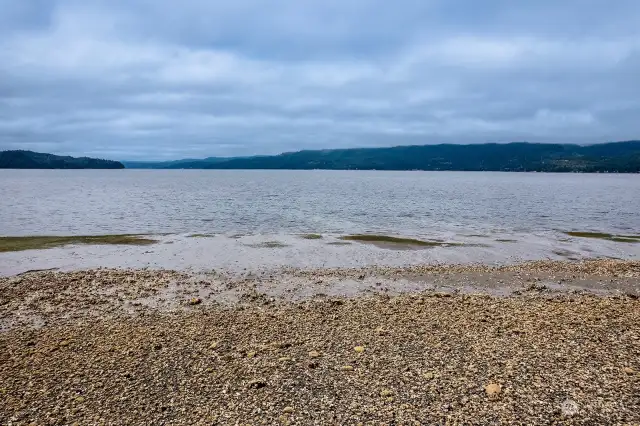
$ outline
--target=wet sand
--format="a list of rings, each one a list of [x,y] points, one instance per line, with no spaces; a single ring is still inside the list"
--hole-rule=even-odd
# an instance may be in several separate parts
[[[497,424],[640,424],[640,261],[595,260],[582,262],[534,262],[496,267],[481,265],[419,265],[407,267],[321,268],[288,268],[224,272],[101,269],[69,272],[34,272],[0,279],[0,424]]]
[[[147,235],[143,237],[155,240],[155,245],[71,245],[43,250],[30,250],[0,253],[0,276],[9,276],[32,270],[56,268],[65,271],[103,267],[116,268],[142,268],[167,269],[194,272],[217,270],[232,272],[274,270],[284,267],[307,268],[327,268],[377,266],[395,267],[430,264],[511,264],[535,260],[581,260],[593,258],[610,258],[626,260],[640,260],[640,243],[611,241],[605,239],[572,237],[561,233],[473,235],[446,234],[414,237],[437,245],[424,246],[383,241],[345,241],[343,235],[318,235],[323,238],[308,239],[306,234],[226,235],[194,234],[174,235]]]

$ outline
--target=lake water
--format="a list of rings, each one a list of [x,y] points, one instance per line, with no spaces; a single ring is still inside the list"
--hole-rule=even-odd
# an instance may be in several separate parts
[[[370,232],[421,237],[448,237],[474,234],[555,233],[568,230],[609,232],[627,234],[640,233],[640,175],[619,175],[462,172],[297,171],[114,170],[0,170],[0,236],[40,235],[73,235],[123,233],[219,233],[279,234],[312,233],[344,234]]]
[[[328,171],[71,170],[0,170],[0,236],[150,233],[158,243],[148,246],[72,245],[49,249],[0,253],[0,277],[37,269],[71,270],[100,267],[161,268],[183,270],[220,270],[235,271],[276,270],[284,266],[309,268],[326,267],[396,266],[431,263],[509,263],[542,259],[574,260],[597,257],[640,260],[640,243],[568,236],[567,231],[593,231],[627,235],[640,235],[640,175],[519,174],[512,173]],[[340,236],[357,233],[373,233],[444,241],[450,244],[421,247],[405,245],[341,241]],[[321,239],[304,239],[302,233],[323,234]],[[192,234],[207,234],[193,239]]]

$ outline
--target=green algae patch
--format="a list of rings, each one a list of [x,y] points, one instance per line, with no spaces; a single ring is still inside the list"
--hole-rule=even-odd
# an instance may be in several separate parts
[[[494,241],[498,242],[507,243],[515,243],[519,241],[512,239],[497,239]]]
[[[353,243],[346,241],[331,241],[333,242],[328,242],[327,245],[332,245],[339,246],[350,245]]]
[[[640,243],[640,239],[638,238],[631,238],[619,236],[612,236],[612,237],[608,239],[615,242],[637,243]]]
[[[383,235],[358,234],[354,235],[350,235],[339,237],[340,240],[349,241],[354,241],[373,244],[383,246],[392,245],[394,246],[419,247],[457,246],[463,244],[457,243],[451,243],[440,241],[427,241],[409,238],[396,237]]]
[[[575,237],[588,238],[592,238],[607,239],[611,237],[612,236],[611,234],[594,232],[567,231],[569,232],[565,232],[567,235]]]
[[[616,237],[621,238],[636,239],[640,240],[640,235],[616,235]]]
[[[309,240],[322,239],[323,237],[322,235],[318,234],[304,234],[299,236],[301,237],[301,238]]]
[[[158,241],[153,239],[142,237],[138,235],[124,234],[126,235],[107,235],[85,236],[37,236],[15,237],[0,237],[0,252],[22,251],[25,250],[46,249],[74,244],[95,245],[147,245],[156,243]]]
[[[640,236],[607,234],[609,233],[591,232],[569,231],[564,233],[572,237],[585,238],[600,239],[617,242],[632,243],[640,243]]]
[[[189,238],[208,238],[215,237],[215,234],[197,233],[193,234],[188,235]]]
[[[255,244],[248,244],[249,247],[256,248],[279,248],[288,247],[286,246],[288,245],[278,241],[268,241],[264,242]]]

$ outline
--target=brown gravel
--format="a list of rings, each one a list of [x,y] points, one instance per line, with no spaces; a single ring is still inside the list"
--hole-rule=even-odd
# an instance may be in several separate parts
[[[209,281],[174,272],[101,270],[67,273],[37,273],[0,280],[0,311],[6,330],[0,333],[0,424],[301,424],[590,424],[640,424],[640,302],[636,296],[554,293],[537,286],[508,297],[426,291],[389,297],[385,293],[349,298],[317,297],[297,302],[270,299],[256,291],[258,278],[211,275]],[[608,276],[637,284],[639,263],[602,261],[598,264],[537,264],[539,271],[521,264],[517,273],[528,276],[516,288],[544,274]],[[230,304],[214,303],[218,288],[253,295]],[[502,272],[488,268],[478,271],[456,270],[454,274],[497,274]],[[176,304],[161,304],[156,298],[167,294],[169,286]],[[142,293],[155,302],[132,307]],[[404,270],[404,274],[426,273]]]

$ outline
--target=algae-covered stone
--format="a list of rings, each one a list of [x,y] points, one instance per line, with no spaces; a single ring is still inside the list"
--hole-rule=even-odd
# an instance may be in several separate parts
[[[390,396],[393,395],[393,391],[389,389],[382,389],[380,392],[380,396],[385,397],[385,398]]]

